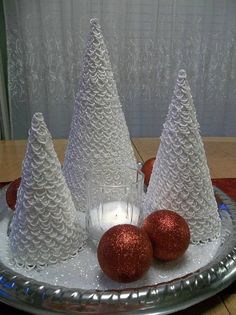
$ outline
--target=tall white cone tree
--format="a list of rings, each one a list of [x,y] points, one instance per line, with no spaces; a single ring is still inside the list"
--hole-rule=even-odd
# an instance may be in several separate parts
[[[146,215],[157,209],[169,209],[175,211],[184,217],[189,225],[191,233],[191,239],[193,243],[204,242],[215,239],[219,236],[221,225],[208,167],[205,153],[201,137],[199,131],[199,127],[189,85],[187,81],[186,71],[180,70],[178,74],[177,82],[161,137],[161,141],[154,166],[146,196],[144,202],[144,212]]]
[[[91,29],[83,62],[82,72],[80,76],[79,89],[76,99],[69,138],[68,144],[65,156],[63,171],[77,209],[82,212],[86,210],[86,183],[85,174],[88,172],[95,174],[97,170],[99,174],[104,173],[104,177],[109,179],[110,183],[118,184],[120,180],[132,180],[134,175],[132,171],[125,172],[126,179],[121,178],[120,169],[126,166],[134,166],[136,162],[128,130],[115,83],[107,49],[98,22],[94,19],[90,21]]]
[[[25,157],[23,163],[21,184],[18,191],[16,208],[11,227],[10,238],[10,246],[13,258],[15,262],[26,267],[40,267],[67,259],[76,254],[82,246],[84,237],[78,221],[78,215],[72,200],[71,194],[62,173],[61,166],[54,149],[51,136],[47,128],[41,113],[35,113],[32,120]]]

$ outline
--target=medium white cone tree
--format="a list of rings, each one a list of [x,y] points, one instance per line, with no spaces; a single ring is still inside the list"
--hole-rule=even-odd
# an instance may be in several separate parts
[[[69,258],[76,254],[83,244],[84,236],[78,221],[77,212],[74,206],[70,192],[62,173],[61,166],[54,149],[51,136],[47,128],[41,113],[35,113],[32,120],[25,157],[23,163],[21,183],[18,192],[17,197],[16,208],[11,226],[10,239],[10,246],[13,258],[17,264],[27,267],[41,267],[45,265],[56,263]]]
[[[161,141],[154,166],[144,203],[144,212],[146,215],[157,209],[165,209],[174,210],[185,218],[189,225],[191,233],[191,239],[193,243],[197,243],[204,242],[216,239],[220,233],[221,223],[214,194],[202,140],[199,131],[199,127],[189,85],[187,81],[186,71],[180,70],[178,74],[177,82],[161,137]]]
[[[119,184],[119,181],[132,180],[134,175],[132,171],[126,173],[123,179],[119,169],[129,166],[135,167],[136,162],[128,130],[115,83],[107,49],[98,22],[94,19],[90,21],[91,29],[83,62],[82,72],[80,76],[79,89],[76,99],[69,138],[68,144],[65,156],[63,171],[72,194],[73,199],[77,210],[84,212],[86,209],[86,180],[85,175],[88,171],[96,177],[96,172],[104,174],[104,178],[108,180],[110,184]]]

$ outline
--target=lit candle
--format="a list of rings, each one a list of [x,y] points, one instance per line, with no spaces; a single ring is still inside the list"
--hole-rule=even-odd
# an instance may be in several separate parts
[[[115,202],[110,202],[102,204],[97,208],[91,209],[89,212],[89,216],[88,231],[90,235],[90,238],[94,240],[95,242],[99,242],[102,235],[110,228],[115,225],[122,224],[130,224],[137,225],[140,217],[140,209],[133,205],[132,204],[120,201],[113,201]]]

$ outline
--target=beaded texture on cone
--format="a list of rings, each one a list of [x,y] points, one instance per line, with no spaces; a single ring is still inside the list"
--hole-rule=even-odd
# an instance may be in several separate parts
[[[194,243],[206,242],[218,238],[220,234],[221,223],[214,194],[202,140],[199,131],[199,127],[189,85],[187,81],[186,71],[180,70],[178,74],[177,82],[161,137],[161,141],[157,155],[146,196],[144,202],[144,213],[147,215],[156,209],[169,209],[175,211],[185,218],[189,225],[191,233],[191,241]]]
[[[90,21],[91,29],[85,55],[83,61],[83,67],[79,84],[79,90],[76,99],[70,132],[69,139],[64,162],[63,171],[72,194],[73,199],[77,210],[84,212],[86,209],[86,182],[85,173],[90,172],[96,176],[96,171],[104,174],[103,178],[104,184],[114,184],[118,185],[126,181],[134,181],[133,171],[129,171],[125,173],[125,179],[120,172],[121,168],[137,165],[132,147],[128,130],[120,102],[111,66],[107,49],[98,22],[94,19]]]
[[[33,116],[29,135],[27,148],[23,164],[21,183],[18,192],[15,212],[11,226],[10,239],[10,246],[13,258],[16,263],[25,267],[33,268],[55,263],[68,259],[77,253],[83,244],[83,233],[78,221],[77,212],[74,206],[70,192],[68,188],[61,170],[61,166],[54,149],[52,140],[41,113],[37,113]]]

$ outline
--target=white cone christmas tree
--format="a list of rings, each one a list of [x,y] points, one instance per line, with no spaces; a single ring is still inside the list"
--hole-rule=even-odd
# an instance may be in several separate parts
[[[37,113],[33,116],[29,135],[27,148],[23,164],[21,184],[18,191],[16,208],[11,227],[10,238],[10,245],[13,258],[15,262],[26,267],[40,267],[67,259],[71,257],[77,253],[83,244],[83,234],[78,221],[77,212],[74,206],[71,195],[62,173],[61,166],[54,149],[52,140],[41,113]]]
[[[177,82],[161,137],[161,141],[154,166],[146,196],[144,202],[144,214],[148,214],[156,209],[165,209],[174,210],[185,218],[189,225],[191,233],[191,240],[195,243],[204,242],[215,239],[219,236],[221,225],[208,167],[202,140],[199,131],[199,127],[189,85],[187,81],[186,71],[180,70],[178,76]]]
[[[65,158],[63,171],[72,194],[75,205],[78,211],[86,211],[86,182],[85,175],[88,171],[95,174],[98,170],[99,174],[103,173],[105,179],[109,180],[109,183],[119,184],[119,178],[123,182],[127,179],[128,182],[134,176],[132,171],[125,173],[126,178],[121,178],[120,169],[126,166],[134,166],[136,163],[123,111],[120,102],[111,66],[107,49],[99,25],[95,19],[90,21],[91,29],[83,62],[83,66],[79,84],[79,89],[75,104],[68,144]]]

